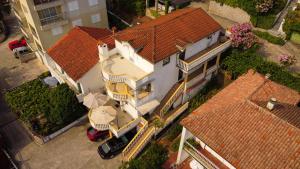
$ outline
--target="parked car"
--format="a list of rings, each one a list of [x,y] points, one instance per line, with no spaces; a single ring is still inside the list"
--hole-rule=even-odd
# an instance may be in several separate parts
[[[22,38],[18,40],[14,40],[8,43],[8,46],[10,50],[12,50],[16,48],[21,47],[27,46],[27,43],[25,39],[23,38]]]
[[[93,128],[94,127],[89,127],[87,130],[87,138],[88,136],[89,140],[94,141],[96,141],[100,139],[101,138],[103,138],[109,135],[109,134],[108,130],[104,131],[99,131]]]
[[[128,144],[132,139],[136,133],[136,130],[132,130],[119,138],[114,137],[108,140],[104,143],[99,146],[98,149],[98,154],[104,159],[110,159],[112,158],[121,152]]]
[[[22,46],[24,47],[20,47],[13,49],[13,53],[16,58],[18,58],[18,57],[28,53],[30,53],[30,49],[26,46]]]

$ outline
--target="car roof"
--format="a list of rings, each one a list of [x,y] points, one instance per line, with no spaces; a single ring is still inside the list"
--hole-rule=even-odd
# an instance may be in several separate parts
[[[20,47],[19,47],[12,50],[17,51],[28,50],[28,47],[24,46]]]

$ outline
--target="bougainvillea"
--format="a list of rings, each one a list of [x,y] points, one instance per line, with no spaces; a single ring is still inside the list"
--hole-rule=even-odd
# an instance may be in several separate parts
[[[232,27],[231,26],[230,33],[231,31],[232,46],[236,48],[248,49],[248,48],[252,47],[255,42],[256,42],[256,38],[252,31],[252,27],[250,23],[243,23],[241,24],[237,24]]]
[[[296,61],[296,60],[295,56],[285,55],[287,54],[283,54],[278,56],[278,60],[281,64],[285,66],[289,66],[293,65]]]
[[[265,13],[269,11],[269,10],[273,8],[274,3],[273,0],[258,0],[258,2],[256,4],[256,8],[257,12],[261,13]]]

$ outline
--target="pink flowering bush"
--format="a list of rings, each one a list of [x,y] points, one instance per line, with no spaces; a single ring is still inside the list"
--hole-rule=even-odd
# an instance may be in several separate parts
[[[296,61],[296,60],[295,56],[285,55],[287,54],[281,54],[283,55],[279,55],[278,58],[279,62],[283,65],[285,66],[289,66],[293,65]]]
[[[231,31],[232,46],[236,48],[241,48],[246,49],[251,48],[256,41],[256,38],[252,31],[252,27],[250,23],[243,23],[241,24],[237,24],[232,27],[231,26],[230,33]]]
[[[266,13],[271,9],[272,9],[274,4],[273,0],[258,0],[257,5],[256,3],[256,8],[257,12],[262,13]]]

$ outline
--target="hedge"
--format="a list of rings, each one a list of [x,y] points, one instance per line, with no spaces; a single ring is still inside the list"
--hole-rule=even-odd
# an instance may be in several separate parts
[[[267,32],[263,32],[255,30],[253,30],[253,33],[259,37],[264,39],[271,43],[280,45],[284,45],[285,43],[285,42],[282,38],[278,37],[272,35]]]
[[[257,0],[215,0],[216,2],[223,3],[230,6],[234,7],[238,7],[242,9],[248,13],[251,17],[251,20],[252,24],[256,26],[264,29],[268,29],[272,28],[276,18],[276,16],[285,6],[287,2],[287,0],[274,0],[274,5],[272,9],[268,12],[264,14],[261,14],[256,11],[256,6]]]
[[[5,99],[9,106],[11,107],[12,111],[16,112],[20,119],[31,128],[35,133],[42,135],[47,135],[52,133],[63,127],[81,116],[87,111],[84,106],[78,103],[76,96],[72,90],[65,84],[58,85],[56,88],[50,88],[46,85],[39,79],[35,79],[35,80],[28,82],[5,94]]]
[[[293,89],[300,92],[300,77],[297,77],[293,75],[284,67],[278,65],[278,64],[266,60],[261,56],[256,53],[258,47],[257,45],[252,48],[248,50],[244,51],[239,50],[237,49],[233,49],[231,54],[226,57],[223,61],[222,66],[222,68],[228,71],[232,74],[233,78],[236,78],[241,75],[245,73],[250,69],[253,69],[260,73],[265,74],[269,73],[271,75],[270,79],[280,84],[284,85]]]

